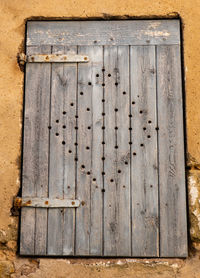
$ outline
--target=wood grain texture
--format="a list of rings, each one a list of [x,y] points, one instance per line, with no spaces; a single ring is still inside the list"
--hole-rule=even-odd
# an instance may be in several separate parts
[[[102,75],[103,53],[102,47],[94,47],[78,47],[78,53],[81,54],[86,53],[90,58],[90,62],[87,64],[79,64],[78,68],[78,143],[77,149],[78,151],[77,176],[77,195],[83,203],[83,206],[78,209],[76,215],[76,255],[102,255],[102,195],[101,191],[102,187],[102,177],[101,173],[103,166],[101,158],[102,150],[102,110],[101,103],[103,91],[102,86]]]
[[[76,133],[75,129],[76,121],[76,88],[77,78],[76,80],[77,65],[72,63],[73,64],[52,64],[52,86],[51,109],[51,127],[50,148],[49,197],[56,198],[75,198],[75,163],[73,157],[75,153],[75,147]],[[48,251],[50,255],[60,254],[69,255],[74,253],[74,229],[75,213],[73,209],[49,209],[48,226]],[[70,53],[76,53],[76,47],[75,47],[69,49],[62,46],[54,47],[53,48],[53,53],[57,54]]]
[[[132,256],[158,256],[158,185],[157,148],[157,132],[155,129],[157,125],[156,96],[156,81],[155,48],[154,46],[135,46],[130,48],[131,81],[131,99],[132,121],[132,129],[131,133],[132,137],[132,156],[131,169],[132,191]]]
[[[117,149],[115,149],[116,143],[116,134],[115,130],[116,122],[116,114],[115,109],[117,106],[116,87],[115,83],[118,79],[118,75],[117,70],[117,46],[104,46],[104,66],[106,70],[105,73],[105,133],[104,137],[105,142],[104,153],[105,158],[104,165],[105,178],[104,187],[105,192],[104,193],[104,256],[113,256],[117,255],[118,226],[119,225],[117,216],[118,212],[117,195]],[[111,76],[107,77],[109,73]]]
[[[93,88],[92,81],[93,69],[91,65],[92,62],[85,64],[79,64],[78,67],[78,122],[77,153],[78,157],[77,168],[77,187],[76,192],[78,197],[82,202],[82,206],[76,212],[76,246],[75,244],[76,255],[89,255],[90,245],[90,218],[91,210],[90,212],[91,202],[91,170],[92,164],[91,159],[92,137],[92,115],[93,111],[92,106],[92,98]],[[87,46],[83,47],[78,47],[78,54],[87,53],[93,52],[93,49]]]
[[[66,82],[65,91],[65,98],[63,101],[63,113],[67,112],[63,116],[63,121],[64,127],[66,126],[65,130],[64,139],[66,143],[65,145],[64,160],[64,184],[63,186],[64,198],[71,199],[75,198],[76,176],[76,166],[74,158],[76,151],[76,147],[74,144],[76,141],[76,117],[75,119],[76,113],[77,91],[77,63],[73,63],[69,64],[64,64],[63,69],[63,74],[62,76],[64,84]],[[63,247],[63,255],[74,255],[75,226],[75,209],[68,209],[68,208],[64,210],[64,220]],[[71,54],[77,54],[77,46],[69,47],[65,46],[64,53]],[[72,107],[72,103],[74,104]]]
[[[160,46],[157,50],[157,70],[158,78],[157,82],[158,90],[158,111],[159,133],[159,163],[160,195],[160,255],[163,257],[187,257],[187,232],[186,209],[185,174],[184,176],[185,169],[184,154],[183,123],[182,96],[180,48],[177,46]]]
[[[101,21],[53,21],[49,22],[41,21],[32,21],[27,23],[27,45],[94,45],[138,45],[169,44],[180,44],[180,33],[179,20],[173,19],[175,20],[123,20]]]
[[[119,226],[118,227],[117,250],[117,255],[124,256],[131,256],[131,226],[130,203],[130,148],[131,144],[129,127],[130,129],[130,108],[129,85],[129,46],[117,46],[117,63],[116,68],[117,76],[116,81],[118,84],[116,87],[116,106],[118,110],[116,113],[116,124],[115,128],[116,138],[116,145],[118,146],[117,153],[117,181],[116,179],[117,187],[117,202],[118,212],[117,214]]]
[[[64,160],[65,146],[61,143],[64,141],[65,131],[62,127],[63,121],[63,106],[65,94],[65,86],[63,86],[63,64],[52,64],[51,96],[50,126],[51,126],[50,138],[49,163],[49,198],[63,198],[64,174]],[[57,255],[62,254],[63,228],[63,214],[64,210],[59,208],[53,208],[48,210],[48,245],[47,250],[49,255]],[[55,46],[51,49],[53,54],[61,54],[64,50],[64,46]]]
[[[92,86],[91,100],[92,118],[92,125],[90,130],[92,138],[91,155],[91,190],[90,217],[91,221],[90,226],[90,254],[98,256],[102,255],[102,240],[103,242],[102,233],[102,198],[103,178],[102,174],[103,168],[103,163],[102,159],[103,153],[103,129],[102,131],[103,122],[102,109],[103,105],[102,101],[103,95],[103,74],[102,70],[103,66],[103,46],[95,46],[90,48],[92,49],[87,53],[90,55],[91,63],[91,71],[90,75]]]
[[[50,81],[50,65],[38,64],[39,65],[31,64],[26,64],[25,97],[24,129],[23,163],[22,188],[22,197],[47,197],[48,191],[48,140],[49,132],[48,128],[49,122]],[[45,255],[46,253],[47,216],[47,209],[22,208],[21,223],[21,237],[20,254],[30,254]],[[50,52],[50,46],[45,47],[29,47],[27,50],[27,54],[32,54]]]

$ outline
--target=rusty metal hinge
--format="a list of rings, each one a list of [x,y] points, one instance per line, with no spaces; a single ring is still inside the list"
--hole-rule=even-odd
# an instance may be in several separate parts
[[[22,197],[16,197],[14,200],[14,207],[18,208],[25,207],[29,207],[48,208],[73,208],[78,207],[80,206],[80,202],[79,200],[61,199],[53,198],[55,199],[47,198],[40,198],[32,197],[30,198],[26,197],[20,198]]]
[[[71,54],[68,55],[64,54],[43,54],[27,55],[23,54],[25,53],[20,53],[19,56],[19,62],[22,66],[23,65],[28,62],[29,63],[55,63],[53,62],[60,63],[72,63],[85,62],[83,63],[89,62],[89,58],[87,55]]]

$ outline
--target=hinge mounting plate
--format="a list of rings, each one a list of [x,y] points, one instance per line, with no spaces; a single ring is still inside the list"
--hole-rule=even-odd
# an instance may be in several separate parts
[[[16,197],[14,200],[14,207],[20,208],[22,207],[49,208],[75,208],[80,206],[80,201],[76,199],[76,200],[65,199],[49,198],[26,197],[20,198],[22,197]]]
[[[23,53],[22,52],[19,56],[19,61],[22,65],[26,63],[26,62],[31,63],[81,63],[85,63],[89,62],[89,58],[87,55],[71,54],[42,54],[26,55]]]

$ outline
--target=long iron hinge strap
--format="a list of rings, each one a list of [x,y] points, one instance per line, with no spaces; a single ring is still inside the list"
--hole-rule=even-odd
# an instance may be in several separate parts
[[[14,201],[14,206],[18,208],[23,207],[29,207],[48,208],[72,208],[79,207],[80,205],[80,201],[78,200],[63,199],[59,199],[53,198],[55,199],[47,198],[36,198],[32,197],[30,198],[26,197],[20,198],[22,197],[16,197]]]
[[[53,62],[60,63],[77,63],[79,62],[84,63],[89,62],[89,58],[87,55],[71,54],[68,55],[64,54],[42,54],[26,55],[23,53],[22,52],[19,56],[19,63],[23,65],[24,64],[27,62],[30,63],[55,63]]]

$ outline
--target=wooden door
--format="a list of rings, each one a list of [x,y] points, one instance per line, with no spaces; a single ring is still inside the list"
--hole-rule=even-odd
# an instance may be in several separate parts
[[[46,199],[46,207],[23,207],[21,213],[20,254],[26,255],[69,256],[187,257],[187,234],[183,120],[180,44],[180,28],[178,20],[125,20],[123,21],[30,21],[27,25],[27,56],[41,54],[54,55],[80,55],[89,57],[89,61],[84,63],[74,61],[63,63],[30,61],[26,65],[22,192],[22,199]],[[56,200],[79,202],[80,206],[49,206],[48,202],[56,202]]]

